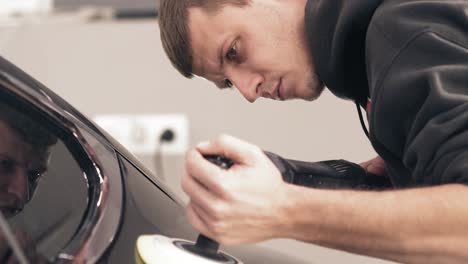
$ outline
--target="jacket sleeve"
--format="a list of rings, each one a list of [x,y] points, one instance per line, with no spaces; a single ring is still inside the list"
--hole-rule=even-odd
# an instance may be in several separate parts
[[[378,11],[368,32],[367,46],[368,70],[373,106],[370,116],[371,139],[379,153],[383,153],[384,159],[391,161],[389,166],[397,167],[395,160],[400,160],[409,173],[408,185],[433,185],[451,183],[468,183],[468,1],[438,1],[408,0],[406,1],[388,1]]]
[[[388,177],[374,175],[365,171],[362,167],[357,164],[343,160],[332,160],[316,162],[307,162],[285,159],[271,152],[265,152],[272,162],[274,163],[281,173],[284,181],[297,185],[315,188],[330,189],[349,189],[372,190],[381,190],[393,188]]]

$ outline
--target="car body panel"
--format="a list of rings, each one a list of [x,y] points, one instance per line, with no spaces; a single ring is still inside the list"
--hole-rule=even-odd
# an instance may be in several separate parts
[[[195,240],[198,234],[187,222],[182,201],[163,181],[149,172],[132,154],[96,125],[68,103],[46,87],[4,59],[0,57],[0,86],[6,87],[9,93],[47,114],[56,122],[61,124],[83,147],[81,154],[92,163],[93,172],[83,176],[96,180],[95,194],[98,198],[90,200],[97,202],[88,213],[76,234],[55,261],[59,263],[133,263],[136,240],[139,235],[158,234],[170,237],[191,240]],[[283,254],[254,245],[232,247],[222,247],[223,251],[231,254],[245,263],[310,263],[293,257],[293,253],[289,255]]]

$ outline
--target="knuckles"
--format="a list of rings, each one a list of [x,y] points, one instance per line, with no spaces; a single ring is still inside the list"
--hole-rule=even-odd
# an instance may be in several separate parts
[[[196,211],[192,207],[190,202],[186,207],[187,217],[188,222],[197,230],[202,233],[209,233],[210,237],[221,243],[222,243],[228,240],[228,236],[227,232],[229,231],[227,227],[228,226],[225,221],[221,220],[222,219],[216,220],[212,219],[208,220],[207,219],[201,220],[201,216],[197,215]]]
[[[211,221],[207,223],[207,227],[211,232],[213,234],[218,237],[222,237],[226,232],[226,226],[227,226],[224,221],[219,221],[214,220],[216,221]]]
[[[220,134],[214,141],[214,143],[220,146],[224,146],[228,144],[231,140],[232,142],[232,137],[226,134]]]
[[[255,156],[256,155],[257,157],[264,156],[264,152],[263,151],[259,146],[253,145],[251,147],[252,154],[253,152]]]
[[[242,241],[237,241],[236,238],[238,236],[233,235],[231,225],[229,221],[229,216],[227,213],[227,206],[221,202],[216,202],[211,205],[211,209],[214,213],[212,216],[208,211],[208,219],[202,219],[203,216],[197,215],[196,211],[192,208],[191,201],[186,207],[187,215],[187,219],[190,224],[198,231],[208,236],[216,241],[221,244],[226,245],[233,245],[237,244]]]
[[[200,232],[203,232],[202,227],[199,221],[197,221],[197,217],[194,212],[192,208],[191,207],[190,203],[189,203],[186,208],[186,214],[187,220],[189,223],[191,225],[197,230]]]
[[[220,198],[225,200],[227,201],[231,201],[232,194],[231,193],[230,185],[227,179],[219,181],[218,180],[217,185],[218,193],[220,194]]]
[[[211,218],[216,222],[223,221],[228,214],[228,208],[224,202],[222,201],[216,201],[207,206],[208,212],[209,213]]]
[[[182,190],[186,193],[189,193],[190,191],[190,186],[189,188],[190,184],[189,181],[188,174],[185,173],[182,178],[181,183]]]
[[[185,166],[188,172],[194,165],[195,163],[195,156],[197,153],[196,149],[192,148],[193,149],[188,150],[185,155]]]

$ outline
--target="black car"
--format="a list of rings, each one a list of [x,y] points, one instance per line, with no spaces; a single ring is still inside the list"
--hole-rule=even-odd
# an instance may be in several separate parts
[[[91,121],[64,100],[9,62],[0,57],[0,212],[0,263],[134,263],[143,259],[136,252],[137,239],[143,235],[155,235],[192,241],[197,239],[198,233],[186,222],[183,204],[161,179],[152,174],[126,150]],[[223,247],[222,251],[233,256],[242,263],[306,263],[293,257],[277,253],[258,246]],[[222,259],[212,263],[236,263],[229,259]],[[186,263],[167,260],[153,263]],[[165,249],[155,246],[154,251]]]

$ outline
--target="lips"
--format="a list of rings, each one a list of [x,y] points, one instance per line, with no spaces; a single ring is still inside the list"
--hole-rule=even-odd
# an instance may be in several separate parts
[[[262,97],[263,97],[275,100],[285,100],[284,94],[284,88],[282,85],[282,81],[281,77],[275,86],[270,86],[269,92],[267,89],[263,90],[262,91]]]
[[[20,200],[15,196],[9,193],[5,193],[4,191],[0,190],[0,210],[6,217],[10,217],[15,215],[20,211],[22,210],[23,206]]]

